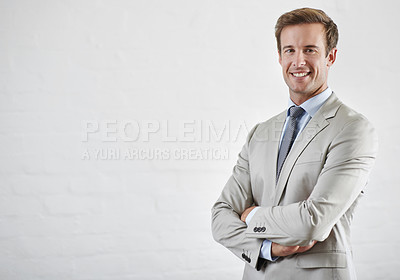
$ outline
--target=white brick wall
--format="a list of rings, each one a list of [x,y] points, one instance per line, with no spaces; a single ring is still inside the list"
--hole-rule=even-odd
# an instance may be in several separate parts
[[[0,280],[26,279],[129,280],[241,279],[243,263],[212,239],[210,228],[210,209],[230,174],[246,133],[236,131],[244,122],[249,128],[284,109],[288,92],[281,77],[272,30],[277,17],[284,12],[302,6],[322,7],[338,24],[340,32],[338,59],[330,74],[330,84],[343,101],[366,115],[377,127],[380,137],[380,154],[367,191],[367,196],[357,214],[353,232],[355,262],[360,279],[399,279],[395,269],[400,265],[398,254],[400,247],[398,208],[400,174],[397,169],[399,126],[395,119],[396,107],[400,100],[397,93],[399,72],[398,2],[394,1],[291,1],[273,3],[269,1],[178,1],[95,1],[1,0],[0,8]],[[184,152],[211,149],[217,152],[228,150],[228,158],[201,160],[175,158]],[[157,151],[170,159],[123,159],[124,153],[130,150]],[[211,141],[206,138],[207,121],[211,121],[217,132],[226,133],[219,142],[211,133]],[[88,141],[84,141],[87,121],[99,124],[100,128],[89,134]],[[125,131],[120,127],[126,122],[138,124],[141,135],[136,135],[137,127],[129,125]],[[99,148],[104,159],[95,159],[95,153]],[[84,151],[89,151],[90,160],[84,158]],[[133,142],[126,139],[141,136]],[[229,120],[231,128],[224,126]]]

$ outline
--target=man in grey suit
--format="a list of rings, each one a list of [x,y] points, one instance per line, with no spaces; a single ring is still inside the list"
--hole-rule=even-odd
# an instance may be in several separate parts
[[[289,107],[284,112],[256,126],[251,130],[239,156],[232,174],[212,210],[212,229],[214,238],[246,263],[243,279],[275,279],[279,280],[292,279],[356,279],[350,243],[350,226],[354,211],[361,197],[377,153],[377,135],[367,119],[342,103],[327,85],[328,71],[336,60],[338,33],[336,24],[321,10],[305,8],[295,10],[282,15],[278,20],[275,28],[279,57],[284,79],[289,89]]]

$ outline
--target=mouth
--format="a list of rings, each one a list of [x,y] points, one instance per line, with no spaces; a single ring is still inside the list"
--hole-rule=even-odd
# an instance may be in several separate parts
[[[309,75],[312,73],[310,72],[291,72],[290,74],[295,77],[298,78],[304,77]]]

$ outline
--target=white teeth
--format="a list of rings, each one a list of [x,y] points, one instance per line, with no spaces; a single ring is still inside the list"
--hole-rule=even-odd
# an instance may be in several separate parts
[[[309,73],[304,72],[302,73],[293,73],[292,72],[293,76],[298,77],[303,77],[307,75]]]

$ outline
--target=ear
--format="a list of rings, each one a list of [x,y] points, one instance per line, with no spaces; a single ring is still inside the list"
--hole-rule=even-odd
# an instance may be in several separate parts
[[[333,65],[336,59],[337,49],[338,48],[332,48],[328,54],[327,59],[327,66],[329,67]]]

